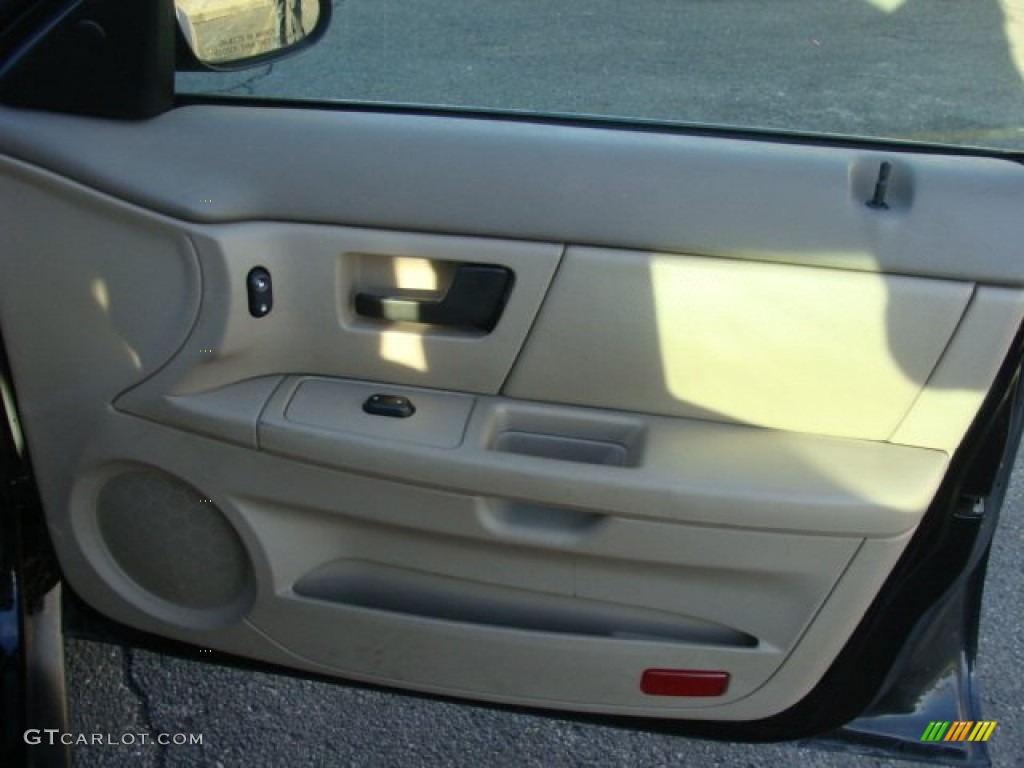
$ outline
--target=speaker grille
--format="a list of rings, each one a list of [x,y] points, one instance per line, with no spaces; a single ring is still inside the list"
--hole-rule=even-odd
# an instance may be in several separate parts
[[[155,596],[185,608],[205,610],[224,607],[240,597],[249,584],[251,571],[244,547],[236,532],[218,508],[187,484],[167,474],[149,470],[120,474],[106,483],[98,497],[98,524],[103,539],[115,561],[132,580]]]

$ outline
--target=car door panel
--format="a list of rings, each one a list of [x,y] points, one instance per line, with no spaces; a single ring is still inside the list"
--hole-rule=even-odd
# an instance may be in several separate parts
[[[708,700],[648,699],[637,688],[640,673],[648,667],[685,663],[731,672],[730,696],[715,701],[708,717],[754,717],[774,710],[779,694],[799,697],[843,641],[830,623],[823,640],[804,645],[811,620],[832,591],[842,595],[839,615],[847,618],[867,606],[910,534],[862,540],[851,536],[772,532],[648,520],[590,512],[581,520],[560,508],[454,493],[296,462],[122,416],[93,445],[71,494],[71,515],[88,571],[69,571],[69,577],[89,585],[100,572],[104,588],[87,590],[87,598],[142,627],[219,649],[273,660],[282,648],[296,656],[289,662],[310,670],[438,692],[471,693],[485,699],[600,711],[675,716],[712,705]],[[222,566],[202,584],[243,584],[220,605],[186,605],[171,585],[197,562],[228,561],[231,549],[220,534],[196,529],[189,516],[210,517],[195,491],[187,509],[175,512],[185,491],[182,480],[222,513],[245,544],[246,562]],[[135,517],[102,497],[112,481],[152,479],[153,467],[173,489],[133,508]],[[751,700],[743,697],[772,675],[788,657],[798,679]],[[267,637],[266,654],[239,630],[241,613],[245,624]],[[393,610],[411,595],[424,608]],[[531,607],[528,624],[507,603]],[[102,532],[118,523],[123,531],[117,538]],[[496,669],[477,663],[486,656]],[[726,708],[742,698],[743,708]]]
[[[2,210],[0,312],[24,424],[57,553],[69,581],[92,605],[122,622],[207,647],[344,677],[497,701],[608,713],[733,720],[768,717],[800,701],[837,656],[921,522],[1024,317],[1024,269],[1007,243],[1019,242],[1024,178],[1016,165],[995,161],[471,118],[193,105],[135,125],[2,109],[0,192],[20,205]],[[360,292],[439,300],[465,264],[498,265],[515,276],[494,330],[383,322],[356,311]],[[724,694],[707,697],[650,696],[639,683],[649,669],[713,670],[730,675]],[[263,318],[250,314],[247,277],[258,266],[273,279],[273,309]],[[416,410],[407,419],[367,414],[362,405],[375,394],[406,397]],[[866,207],[881,160],[894,164],[888,210]]]
[[[496,394],[507,376],[533,320],[560,257],[561,248],[555,245],[474,238],[445,237],[327,227],[248,224],[208,231],[197,227],[192,237],[210,275],[225,280],[211,289],[229,298],[196,329],[197,338],[208,332],[210,343],[198,345],[192,360],[178,360],[170,374],[181,378],[163,385],[177,393],[201,391],[275,371],[306,371],[446,389]],[[399,294],[446,289],[457,264],[497,264],[513,270],[515,284],[497,327],[488,333],[448,326],[408,327],[358,315],[352,305],[356,293]],[[251,321],[244,285],[233,281],[239,269],[247,273],[256,264],[268,269],[273,279],[275,308],[258,324]]]
[[[507,394],[521,399],[563,402],[756,425],[777,429],[885,441],[910,409],[961,320],[975,286],[969,283],[721,259],[571,248],[526,349],[506,387]],[[600,307],[620,307],[616,312],[601,312]]]
[[[1024,269],[1006,250],[1024,228],[1016,215],[1024,201],[1016,163],[992,158],[906,152],[694,135],[666,130],[620,130],[597,123],[578,125],[395,112],[222,105],[182,105],[151,120],[127,123],[3,108],[3,151],[139,205],[192,222],[301,221],[410,232],[471,235],[785,263],[1020,285]],[[883,161],[892,163],[888,213],[866,208]]]
[[[948,458],[939,451],[763,431],[749,428],[577,408],[527,404],[502,398],[477,398],[464,437],[457,449],[424,445],[415,438],[396,442],[381,432],[376,439],[361,427],[357,407],[346,413],[355,426],[352,430],[296,423],[287,414],[311,379],[291,378],[280,387],[264,411],[259,424],[259,444],[264,451],[342,469],[347,468],[431,486],[439,485],[476,495],[491,493],[536,504],[654,519],[779,530],[883,536],[897,535],[912,528],[943,477]],[[502,436],[548,437],[549,442],[570,444],[565,453],[573,453],[575,441],[627,447],[632,443],[634,465],[611,466],[575,460],[555,451],[508,450]],[[419,402],[417,391],[408,390],[413,401]]]

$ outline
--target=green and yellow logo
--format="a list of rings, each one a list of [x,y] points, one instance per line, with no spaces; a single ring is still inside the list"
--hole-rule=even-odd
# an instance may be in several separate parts
[[[922,742],[946,741],[951,742],[974,741],[983,742],[988,740],[997,725],[997,721],[980,721],[976,722],[970,721],[932,721],[921,737]]]

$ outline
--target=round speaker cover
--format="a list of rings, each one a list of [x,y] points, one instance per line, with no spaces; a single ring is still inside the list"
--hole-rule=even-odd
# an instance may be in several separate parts
[[[113,558],[128,576],[140,586],[159,598],[185,608],[205,610],[224,607],[240,598],[249,585],[251,569],[243,544],[231,524],[215,505],[190,486],[167,474],[150,470],[141,470],[118,475],[104,485],[98,498],[98,524],[103,539]]]

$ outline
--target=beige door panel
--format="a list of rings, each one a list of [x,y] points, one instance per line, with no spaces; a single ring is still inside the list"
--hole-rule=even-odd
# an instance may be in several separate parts
[[[561,248],[551,245],[282,224],[253,223],[213,227],[186,227],[196,246],[206,283],[203,313],[191,339],[194,348],[185,350],[150,387],[122,399],[124,408],[141,408],[144,392],[179,394],[200,392],[262,375],[300,371],[482,393],[496,393],[504,381],[538,309],[559,260]],[[411,323],[393,324],[357,316],[352,303],[357,292],[377,292],[397,295],[430,287],[443,294],[455,263],[496,264],[514,272],[514,286],[497,326],[488,334]],[[268,269],[273,281],[274,309],[257,321],[249,315],[245,278],[253,266]]]
[[[1009,163],[562,126],[407,115],[196,106],[133,125],[0,109],[0,195],[18,205],[0,207],[0,314],[31,454],[61,566],[76,590],[101,611],[123,622],[200,645],[334,675],[498,701],[623,714],[728,719],[763,718],[796,703],[820,679],[870,604],[922,518],[1024,315],[1024,264],[1005,245],[1024,240],[1022,171]],[[357,293],[440,298],[462,264],[502,265],[515,275],[503,314],[492,332],[378,321],[355,312]],[[638,681],[651,668],[722,670],[731,676],[723,696],[693,699],[645,695]],[[270,271],[274,309],[258,320],[249,314],[246,277],[255,266]],[[362,406],[374,393],[406,396],[416,408],[407,419],[370,416]],[[864,207],[881,160],[893,162],[890,210]],[[282,146],[286,149],[251,163],[246,146]]]
[[[676,133],[396,113],[210,105],[179,107],[148,121],[126,123],[0,108],[0,151],[189,222],[302,221],[382,229],[445,233],[712,256],[1015,285],[1024,285],[1024,263],[1008,245],[1024,241],[1024,170],[1014,161],[722,138]],[[882,161],[892,163],[889,212],[867,208]]]
[[[456,395],[441,396],[401,387],[295,377],[285,380],[268,403],[260,419],[258,442],[262,450],[289,458],[473,494],[490,494],[531,504],[632,517],[735,527],[885,537],[907,532],[915,527],[943,477],[948,458],[942,452],[887,444],[813,436],[696,421],[479,397],[470,411]],[[419,410],[401,423],[364,416],[353,392],[407,395]],[[434,420],[433,409],[441,409],[464,426],[466,437],[455,447],[428,445],[420,425]],[[604,446],[616,447],[629,459],[620,467],[595,460]],[[547,437],[541,448],[529,441],[507,443],[501,438],[508,434]],[[566,532],[542,527],[529,535],[559,537]],[[312,424],[309,412],[333,410],[318,424]],[[571,531],[577,522],[570,517],[565,526]]]
[[[69,494],[66,512],[54,516],[54,523],[73,534],[75,547],[65,547],[63,565],[89,601],[117,619],[207,647],[279,661],[283,652],[304,668],[435,691],[557,707],[671,716],[708,709],[707,717],[737,717],[780,710],[812,682],[821,645],[802,646],[816,615],[830,603],[837,584],[844,590],[844,611],[862,612],[906,538],[862,540],[856,537],[779,533],[627,519],[609,514],[571,536],[523,537],[520,530],[493,524],[505,500],[427,488],[296,462],[114,412],[90,443]],[[731,681],[727,696],[691,701],[645,697],[637,686],[643,669],[682,664],[729,671]],[[797,682],[750,699],[777,671],[791,663],[807,671]],[[499,672],[481,661],[503,658]],[[843,639],[829,634],[830,651]],[[578,664],[565,663],[576,648]]]
[[[907,445],[926,446],[944,450],[951,455],[963,439],[999,369],[1002,356],[1010,347],[1024,317],[1024,292],[1014,289],[979,285],[956,333],[912,407],[890,438],[891,442]]]
[[[66,491],[85,445],[107,416],[115,395],[149,378],[182,349],[200,312],[204,276],[190,239],[171,222],[159,217],[139,215],[138,210],[87,191],[54,175],[6,158],[0,158],[0,199],[17,202],[0,206],[0,321],[15,377],[20,415],[27,437],[40,490],[48,509],[59,510],[66,506]]]
[[[895,436],[952,453],[982,401],[1010,340],[1021,320],[1024,295],[1016,289],[979,288],[970,283],[729,260],[574,247],[568,252],[533,332],[503,392],[510,397],[732,422],[783,430],[882,441]],[[935,390],[953,392],[945,398],[959,408],[947,418],[930,403]],[[1000,340],[995,349],[974,342],[981,336]],[[949,348],[970,303],[970,318]],[[931,376],[941,358],[944,363],[935,377]]]

